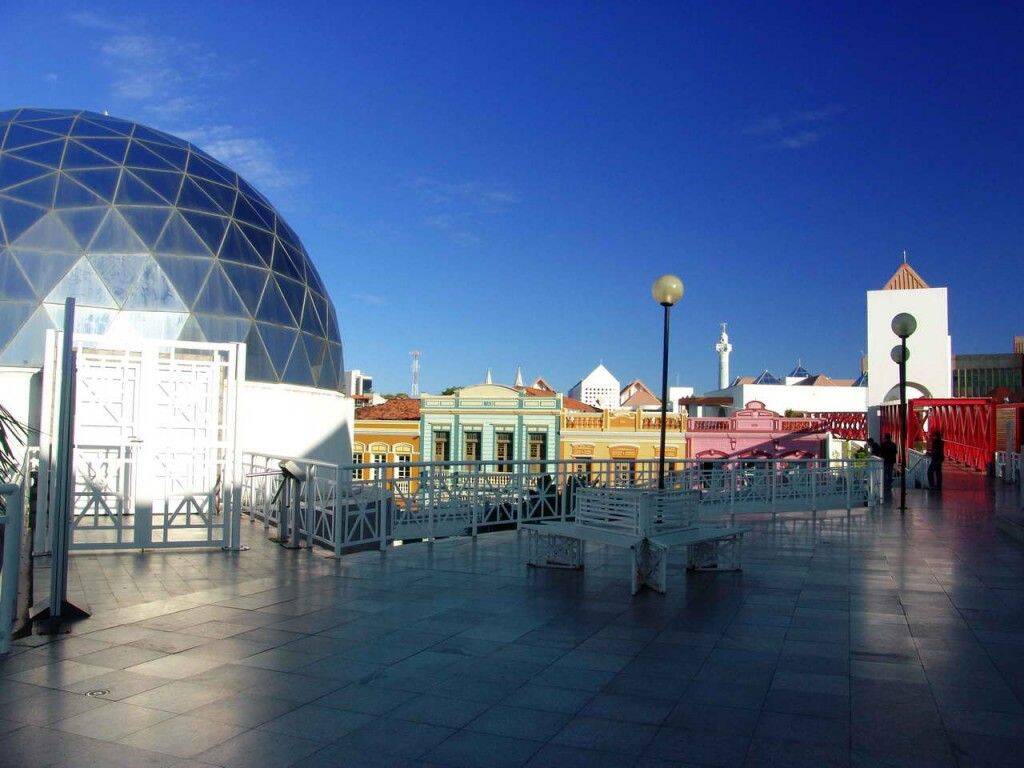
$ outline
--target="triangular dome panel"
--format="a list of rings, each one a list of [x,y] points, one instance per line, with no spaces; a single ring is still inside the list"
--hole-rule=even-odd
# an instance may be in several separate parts
[[[162,197],[127,170],[121,176],[121,181],[114,201],[121,205],[166,205],[166,201]]]
[[[265,347],[254,325],[250,330],[246,340],[246,379],[254,381],[267,381],[274,382],[279,379],[270,361]]]
[[[187,311],[188,307],[184,303],[161,268],[153,258],[146,258],[145,263],[138,278],[123,305],[125,309],[139,309],[171,311]]]
[[[141,254],[103,253],[90,253],[88,260],[96,272],[106,285],[118,306],[122,305],[133,288],[147,262],[153,261],[150,256]]]
[[[289,382],[302,385],[313,386],[314,382],[310,362],[304,344],[298,343],[295,347],[291,357],[289,361],[283,378]]]
[[[106,215],[108,207],[99,207],[57,210],[56,214],[80,247],[84,249],[94,237],[96,232]],[[67,181],[62,179],[61,184]],[[58,197],[60,193],[58,189]]]
[[[220,247],[228,221],[225,217],[190,211],[182,211],[181,214],[207,245],[211,253],[217,253]]]
[[[83,117],[79,117],[70,131],[70,136],[81,137],[120,137],[122,134],[107,127],[102,126]]]
[[[132,168],[144,168],[169,171],[170,170],[178,170],[172,163],[160,155],[154,152],[141,142],[137,140],[133,140],[130,145],[125,160],[125,165]]]
[[[0,249],[0,290],[4,299],[12,300],[32,300],[36,298],[35,293],[14,257],[4,249]]]
[[[14,301],[0,300],[0,350],[3,350],[14,337],[36,307],[35,302],[27,301]]]
[[[42,341],[46,331],[53,328],[48,314],[44,308],[40,305],[0,354],[0,365],[9,366],[32,366],[41,365],[44,351]]]
[[[147,246],[153,247],[157,241],[172,212],[166,207],[131,207],[118,207],[119,211],[134,231]]]
[[[157,255],[155,259],[163,271],[170,280],[178,294],[187,305],[194,303],[212,267],[212,262],[208,259]]]
[[[252,321],[246,318],[240,318],[213,316],[201,314],[196,314],[195,316],[207,339],[211,341],[223,343],[230,342],[245,342],[252,325]]]
[[[257,319],[267,322],[285,325],[294,326],[296,322],[290,311],[284,298],[274,279],[269,279],[264,292],[257,315]]]
[[[283,375],[288,360],[296,340],[297,331],[284,327],[258,322],[255,325],[262,339],[270,360],[279,375]]]
[[[262,267],[267,266],[257,251],[243,234],[236,223],[232,223],[228,228],[227,233],[221,246],[219,256],[220,260],[237,262],[251,266]]]
[[[109,158],[85,146],[77,141],[67,141],[67,146],[64,153],[61,167],[66,170],[110,167],[114,162]]]
[[[47,208],[51,207],[53,203],[56,184],[57,174],[53,173],[6,189],[3,193],[6,196],[19,201]]]
[[[249,313],[255,317],[260,299],[269,274],[269,270],[255,268],[229,262],[222,262],[221,265],[232,284],[242,299]]]
[[[177,198],[182,181],[182,174],[171,171],[140,169],[132,169],[131,173],[155,191],[169,203],[173,203]]]
[[[190,315],[178,335],[178,340],[192,342],[203,342],[207,341],[194,315]]]
[[[49,167],[26,161],[8,154],[0,154],[0,185],[0,193],[7,188],[51,173],[53,169]]]
[[[75,262],[80,258],[80,254],[43,253],[38,251],[22,251],[16,248],[12,252],[35,291],[37,296],[45,296],[53,287],[70,269]]]
[[[84,206],[107,205],[107,201],[62,172],[58,179],[55,206],[59,208],[68,208]]]
[[[121,214],[115,209],[111,207],[106,218],[97,231],[87,249],[92,253],[143,253],[147,252],[146,245],[132,229]]]
[[[211,314],[237,316],[247,316],[246,310],[240,298],[222,271],[218,266],[214,266],[201,293],[193,306],[193,311]]]
[[[80,249],[68,230],[61,222],[56,212],[51,212],[41,218],[30,228],[22,233],[12,245],[16,245],[20,248],[62,253],[78,253]],[[5,225],[7,220],[5,216]]]
[[[294,281],[283,278],[277,278],[277,283],[283,294],[294,318],[297,325],[302,315],[303,302],[305,293],[305,289],[303,285]]]
[[[60,163],[64,150],[64,140],[57,139],[27,147],[21,148],[12,152],[14,156],[31,161],[47,165],[56,168]]]
[[[125,158],[128,145],[128,139],[124,138],[84,138],[76,140],[87,148],[118,164],[122,164]]]
[[[120,172],[118,168],[99,168],[88,170],[68,170],[66,174],[99,196],[105,201],[112,203]]]
[[[156,250],[163,254],[169,254],[210,257],[213,255],[199,237],[178,213],[173,213],[163,233],[157,243]]]
[[[117,305],[110,293],[87,260],[81,258],[46,296],[45,301],[52,303],[62,303],[68,298],[75,298],[78,303],[91,306],[113,308]]]
[[[6,137],[4,141],[3,148],[8,151],[29,145],[35,144],[54,139],[53,135],[26,124],[19,122],[10,125]]]
[[[152,152],[165,160],[174,168],[179,171],[183,172],[185,167],[187,154],[186,150],[180,147],[172,146],[162,143],[154,143],[147,141],[140,141],[141,144]],[[140,136],[136,133],[136,140]]]

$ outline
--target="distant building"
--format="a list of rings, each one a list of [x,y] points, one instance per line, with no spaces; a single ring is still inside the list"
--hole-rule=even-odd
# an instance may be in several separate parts
[[[822,421],[803,417],[787,417],[766,408],[763,403],[754,401],[727,417],[690,419],[687,429],[690,456],[695,459],[715,459],[730,458],[751,460],[768,459],[797,459],[827,457],[828,434]]]
[[[719,356],[719,389],[723,389],[727,387],[729,383],[729,357],[733,349],[727,331],[727,324],[723,322],[721,325],[721,333],[718,341],[714,347]]]
[[[633,410],[661,410],[661,401],[644,382],[639,379],[635,379],[621,389],[619,396],[619,408]]]
[[[418,470],[410,465],[422,460],[420,449],[420,399],[402,398],[391,398],[381,404],[357,408],[355,414],[352,463],[360,464],[396,463],[401,465],[389,473],[389,478],[413,478],[418,475]],[[368,469],[361,472],[367,476],[356,479],[370,479],[380,470]],[[410,468],[403,468],[401,464],[409,464]]]
[[[567,407],[562,414],[560,424],[560,454],[562,459],[572,459],[576,470],[589,475],[593,468],[593,461],[615,460],[614,471],[624,477],[635,477],[637,462],[656,460],[660,453],[660,414],[641,410],[623,411],[599,411],[595,409],[570,411]],[[665,461],[681,460],[687,458],[686,415],[667,414]]]
[[[700,403],[691,400],[687,404],[692,407],[709,407],[713,414],[716,407],[721,415],[728,415],[742,409],[744,403],[761,402],[766,410],[785,414],[789,412],[805,413],[820,412],[865,412],[867,405],[867,387],[858,384],[859,379],[834,379],[824,374],[811,375],[799,361],[792,371],[786,376],[781,378],[766,370],[755,377],[743,376],[737,377],[729,387],[705,393]]]
[[[364,373],[358,369],[351,369],[345,373],[345,393],[354,399],[357,408],[370,405],[378,405],[384,403],[385,399],[374,392],[372,376]]]
[[[420,441],[426,461],[496,461],[496,471],[511,471],[513,465],[502,463],[523,459],[552,460],[558,458],[558,427],[563,404],[563,395],[535,390],[536,395],[525,388],[519,389],[498,384],[486,383],[460,388],[449,396],[425,394],[421,396]]]
[[[957,397],[989,397],[996,388],[1015,390],[1024,387],[1024,337],[1018,336],[1014,338],[1013,352],[1003,353],[955,355],[953,359],[953,394]]]
[[[691,398],[694,394],[694,387],[670,386],[668,390],[668,410],[673,413],[678,413],[681,411],[680,400],[684,398]],[[685,411],[685,407],[681,410]]]
[[[567,392],[570,396],[587,404],[605,410],[612,410],[619,407],[621,390],[619,381],[603,364],[599,364],[585,377]]]

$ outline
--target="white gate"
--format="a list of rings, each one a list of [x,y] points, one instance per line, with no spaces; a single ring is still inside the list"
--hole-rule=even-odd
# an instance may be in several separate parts
[[[235,445],[237,385],[245,365],[242,345],[155,341],[113,342],[109,339],[75,335],[76,389],[74,468],[75,482],[71,548],[80,549],[222,546],[229,543],[232,526],[237,520],[239,470]],[[55,415],[56,405],[47,402],[46,393],[57,392],[59,334],[50,333],[44,371],[44,409]],[[45,473],[41,471],[39,498],[45,508]]]

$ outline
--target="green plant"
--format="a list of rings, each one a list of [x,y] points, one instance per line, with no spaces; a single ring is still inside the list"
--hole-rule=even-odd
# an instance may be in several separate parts
[[[0,481],[6,482],[14,477],[20,466],[20,454],[27,438],[27,428],[12,415],[4,406],[0,404]]]

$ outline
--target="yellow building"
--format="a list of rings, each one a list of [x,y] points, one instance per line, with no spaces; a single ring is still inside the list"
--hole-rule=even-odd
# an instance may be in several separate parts
[[[561,413],[560,432],[560,458],[573,460],[578,471],[590,473],[593,461],[616,460],[615,471],[633,474],[638,470],[647,470],[659,458],[661,413],[645,411],[607,411],[591,412],[571,411],[566,409]],[[688,458],[686,430],[687,415],[668,413],[666,420],[666,443],[665,458],[670,472],[674,467],[674,460]]]
[[[421,461],[420,442],[420,400],[408,398],[393,398],[382,404],[358,408],[355,413],[352,463],[374,464],[379,463],[415,463]],[[388,479],[414,478],[419,473],[416,467],[399,467],[393,471],[388,470]],[[379,470],[367,469],[362,479],[373,479],[372,475]]]

